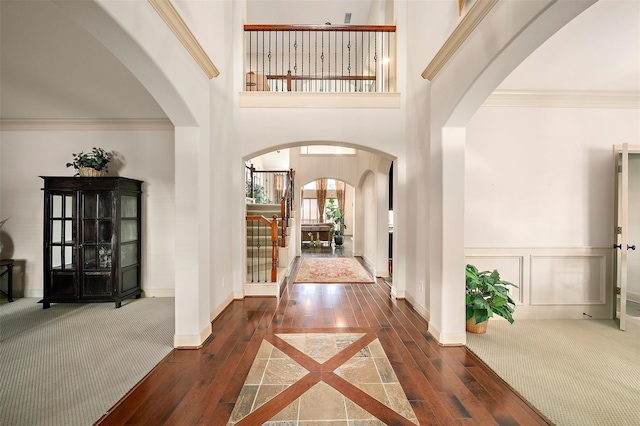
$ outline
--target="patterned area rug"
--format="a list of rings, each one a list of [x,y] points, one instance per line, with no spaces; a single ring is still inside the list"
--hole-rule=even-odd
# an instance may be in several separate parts
[[[295,278],[294,283],[374,283],[373,279],[356,258],[303,258]]]

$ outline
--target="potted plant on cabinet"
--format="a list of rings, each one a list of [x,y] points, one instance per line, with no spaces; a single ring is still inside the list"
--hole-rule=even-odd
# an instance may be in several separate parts
[[[73,161],[66,164],[66,167],[72,167],[77,171],[75,176],[94,177],[105,176],[107,171],[107,164],[111,161],[110,154],[101,148],[93,147],[91,152],[87,153],[80,152],[77,154],[73,153]]]
[[[344,214],[340,212],[339,206],[335,204],[335,199],[331,198],[333,199],[329,199],[328,204],[325,210],[325,215],[328,220],[334,223],[334,241],[337,246],[341,246],[344,244],[344,240],[343,229],[348,228],[344,222]]]
[[[480,271],[473,265],[468,264],[466,267],[466,326],[467,331],[479,334],[485,334],[488,323],[488,319],[492,317],[494,313],[506,319],[510,323],[514,322],[512,315],[516,305],[509,295],[509,287],[517,287],[515,284],[501,279],[498,271],[494,269],[493,271]]]

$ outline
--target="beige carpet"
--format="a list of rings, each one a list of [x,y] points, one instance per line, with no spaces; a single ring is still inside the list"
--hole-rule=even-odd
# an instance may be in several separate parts
[[[174,319],[174,298],[144,298],[124,301],[121,308],[115,309],[113,303],[77,304],[52,304],[51,308],[44,310],[36,298],[20,298],[11,303],[0,303],[0,426],[87,426],[95,423],[173,349]]]
[[[303,258],[293,283],[374,283],[373,279],[356,258]]]
[[[632,319],[627,321],[627,331],[621,332],[613,320],[518,320],[512,325],[500,320],[491,321],[486,335],[467,334],[467,346],[501,377],[552,422],[558,425],[595,426],[640,424],[640,321]]]

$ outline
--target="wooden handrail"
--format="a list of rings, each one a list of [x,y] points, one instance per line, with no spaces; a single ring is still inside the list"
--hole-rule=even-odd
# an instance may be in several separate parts
[[[382,25],[378,26],[374,25],[282,25],[278,24],[274,25],[268,24],[247,24],[243,26],[245,31],[308,31],[331,32],[396,32],[396,25]]]
[[[260,215],[252,215],[250,216],[246,216],[246,220],[249,221],[254,220],[258,220],[271,227],[272,221],[264,216]],[[277,216],[275,216],[274,217],[277,221]]]
[[[255,167],[253,171],[255,173],[288,173],[291,171],[289,170],[255,170]],[[244,166],[248,168],[250,167],[246,166]]]

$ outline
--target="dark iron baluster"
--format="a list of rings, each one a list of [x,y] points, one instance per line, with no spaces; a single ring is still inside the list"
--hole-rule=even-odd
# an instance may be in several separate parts
[[[364,58],[364,32],[361,32],[361,64],[362,74],[364,77],[364,67],[365,63]],[[363,91],[365,80],[361,80],[360,85],[360,92],[364,92]]]
[[[377,49],[378,45],[377,44],[377,37],[378,33],[377,30],[374,34],[374,65],[376,81],[375,88],[375,92],[379,91],[378,90],[378,74]]]
[[[251,49],[252,51],[252,35],[253,31],[249,31],[249,72],[251,72],[252,62]],[[246,75],[245,77],[245,91],[247,91],[248,82],[246,80]]]
[[[385,84],[384,69],[385,65],[384,46],[384,33],[382,33],[381,36],[382,37],[381,50],[382,63],[381,72],[382,86],[381,91],[385,93]]]
[[[269,60],[268,69],[268,74],[271,74],[271,64],[272,60],[271,45],[271,38],[272,32],[270,31],[268,31],[269,39],[268,44],[269,42],[268,62]],[[263,79],[267,77],[263,75]],[[265,90],[268,88],[264,88]]]
[[[311,31],[309,31],[308,38],[308,52],[309,50],[308,57],[308,65],[309,79],[311,76]],[[309,92],[313,90],[311,90],[311,85],[310,80],[311,82],[310,78],[307,82],[307,90],[305,91]]]
[[[356,36],[354,37],[355,41],[354,57],[355,59],[355,75],[358,76],[358,43],[357,32],[353,34]],[[358,80],[354,80],[354,91],[358,92]]]
[[[254,246],[255,226],[255,222],[253,219],[251,222],[251,282],[254,282],[254,273],[255,261]]]
[[[347,44],[348,52],[348,66],[347,68],[349,77],[351,77],[351,31],[349,31],[348,34],[348,46]],[[351,92],[351,81],[349,81],[349,92]]]
[[[265,74],[265,62],[264,58],[265,50],[265,31],[262,31],[262,76],[266,75]],[[261,89],[264,90],[264,87]]]
[[[328,36],[328,75],[330,78],[331,74],[331,60],[330,62],[331,54],[331,33],[329,33]],[[331,80],[328,80],[328,91],[330,92],[332,91],[331,86]]]
[[[290,73],[291,69],[291,32],[289,29],[288,34],[288,70]]]
[[[371,44],[371,32],[368,32],[368,42],[367,63],[367,74],[370,78],[371,74],[371,48],[370,50]],[[371,80],[369,80],[368,87],[368,92],[371,92]]]
[[[387,87],[387,92],[390,92],[391,75],[390,66],[391,63],[390,59],[387,62],[387,73],[389,81],[388,80]],[[388,45],[387,52],[388,57],[392,59],[391,52],[391,42],[390,44],[391,33],[387,31],[387,41]]]
[[[341,88],[341,92],[344,92],[344,50],[345,52],[344,45],[344,32],[345,31],[341,32],[342,43],[342,47],[341,52],[342,50],[341,59],[341,68],[342,72],[341,73],[343,78],[341,80],[341,85],[340,83]]]

